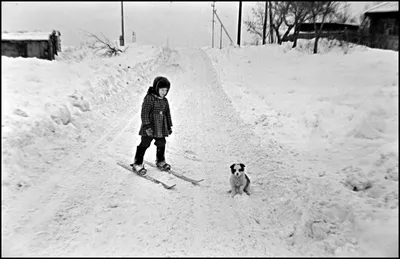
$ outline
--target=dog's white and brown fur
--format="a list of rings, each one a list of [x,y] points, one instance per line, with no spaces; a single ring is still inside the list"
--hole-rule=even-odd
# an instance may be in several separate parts
[[[245,165],[241,163],[235,163],[230,166],[231,172],[230,181],[231,189],[227,192],[231,193],[231,196],[234,197],[237,193],[241,194],[244,192],[249,195],[250,195],[249,186],[250,188],[250,180],[247,174],[246,173]]]

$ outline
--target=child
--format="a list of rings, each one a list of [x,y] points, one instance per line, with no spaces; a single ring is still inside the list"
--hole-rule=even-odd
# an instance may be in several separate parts
[[[154,79],[152,87],[149,87],[147,94],[143,100],[141,112],[141,118],[142,124],[139,133],[141,136],[141,142],[137,147],[134,161],[131,165],[136,172],[142,175],[146,175],[146,170],[143,165],[143,160],[146,150],[150,145],[153,139],[155,139],[155,145],[157,146],[156,157],[156,163],[157,167],[166,170],[170,169],[171,167],[165,160],[165,149],[166,141],[165,137],[169,136],[172,132],[172,123],[168,100],[165,98],[170,88],[170,83],[167,78],[160,76]]]

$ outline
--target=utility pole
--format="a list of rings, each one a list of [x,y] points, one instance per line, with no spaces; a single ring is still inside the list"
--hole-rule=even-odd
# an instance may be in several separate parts
[[[270,31],[270,43],[272,44],[274,40],[273,39],[273,34],[272,21],[273,23],[272,14],[272,8],[271,1],[267,1],[269,2],[269,20],[270,24],[269,25],[270,29],[269,27]]]
[[[214,48],[214,26],[215,20],[214,22],[215,8],[215,2],[214,0],[212,5],[211,5],[213,8],[212,24],[212,48]]]
[[[237,44],[240,46],[241,39],[240,41],[241,34],[241,23],[242,7],[242,1],[239,1],[239,12],[238,25],[238,29]]]
[[[267,18],[268,8],[268,1],[266,1],[265,6],[264,18],[263,31],[263,35],[262,44],[265,45],[266,33]]]
[[[124,46],[124,26],[123,11],[123,1],[121,1],[121,14],[122,30],[122,34],[120,38],[120,46]]]

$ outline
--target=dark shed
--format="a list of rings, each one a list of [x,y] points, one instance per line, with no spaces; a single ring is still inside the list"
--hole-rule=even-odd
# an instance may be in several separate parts
[[[370,47],[376,48],[398,50],[399,24],[399,2],[385,2],[371,8],[365,12],[365,16],[370,20],[369,33],[370,37],[369,42]]]
[[[322,29],[320,37],[323,38],[343,40],[347,41],[352,42],[356,41],[357,33],[359,26],[354,24],[334,23],[332,22],[330,23],[324,23]],[[299,32],[298,39],[311,39],[315,37],[314,27],[314,23],[301,23],[298,28]],[[294,41],[294,34],[292,33],[282,40],[284,41]],[[321,23],[316,23],[316,27],[320,28]]]
[[[42,32],[16,32],[10,33],[6,32],[2,32],[1,44],[1,48],[2,56],[15,57],[34,57],[42,59],[54,60],[59,51],[61,51],[60,36],[61,35],[58,31],[54,31],[50,33]]]

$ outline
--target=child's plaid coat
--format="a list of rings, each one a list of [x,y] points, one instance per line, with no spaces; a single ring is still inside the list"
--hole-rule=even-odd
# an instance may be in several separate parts
[[[142,124],[138,135],[144,136],[148,136],[145,131],[146,129],[151,128],[153,131],[153,137],[158,138],[165,137],[169,136],[172,125],[172,121],[168,101],[165,97],[162,99],[154,93],[153,87],[150,87],[144,99],[142,104],[141,115]]]

